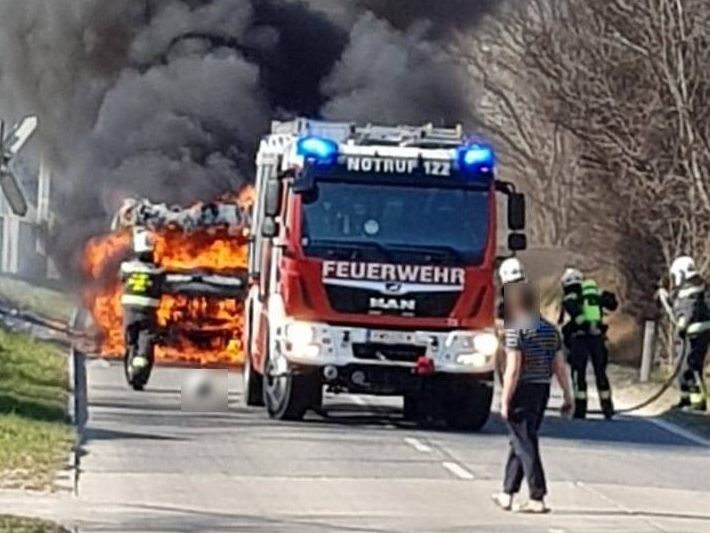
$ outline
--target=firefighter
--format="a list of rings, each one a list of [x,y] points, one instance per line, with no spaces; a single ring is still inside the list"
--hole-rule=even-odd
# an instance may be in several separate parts
[[[693,259],[687,256],[680,256],[673,261],[670,271],[673,287],[671,298],[677,326],[676,330],[679,337],[679,356],[685,358],[679,380],[681,398],[677,407],[701,411],[705,411],[707,406],[707,390],[703,374],[706,354],[710,340],[710,314],[706,300],[706,291],[705,282],[698,272]]]
[[[130,384],[139,390],[146,383],[153,363],[153,349],[156,326],[157,310],[160,301],[164,272],[154,264],[154,246],[151,234],[143,228],[135,228],[133,235],[134,259],[121,263],[121,277],[123,284],[123,290],[121,301],[124,311],[124,331],[126,346],[126,374]]]
[[[614,411],[610,385],[606,372],[608,357],[605,341],[606,327],[603,322],[603,309],[614,310],[618,307],[614,294],[606,291],[601,295],[596,280],[590,279],[585,280],[581,272],[573,268],[567,268],[562,276],[563,298],[559,321],[561,325],[566,314],[569,318],[562,328],[564,344],[568,352],[568,359],[572,372],[575,389],[575,418],[585,419],[588,400],[586,374],[588,362],[591,361],[595,376],[602,412],[606,419],[612,419]]]

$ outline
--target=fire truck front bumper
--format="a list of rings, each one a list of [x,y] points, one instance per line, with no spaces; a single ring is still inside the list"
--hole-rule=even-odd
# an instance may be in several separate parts
[[[490,376],[494,370],[499,344],[494,330],[412,331],[361,328],[291,320],[276,328],[274,337],[277,356],[288,362],[290,366],[300,366],[342,369],[347,368],[351,370],[360,367],[419,371],[423,361],[429,364],[431,374],[460,374]]]

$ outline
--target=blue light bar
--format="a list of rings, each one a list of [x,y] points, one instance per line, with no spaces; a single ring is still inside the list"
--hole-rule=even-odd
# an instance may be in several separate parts
[[[494,170],[496,161],[495,154],[492,148],[484,145],[473,144],[462,147],[459,151],[459,163],[460,169],[478,174],[491,174]]]
[[[318,137],[311,136],[301,138],[297,144],[297,154],[308,159],[315,159],[324,162],[330,162],[338,155],[339,149],[338,143],[329,139]]]

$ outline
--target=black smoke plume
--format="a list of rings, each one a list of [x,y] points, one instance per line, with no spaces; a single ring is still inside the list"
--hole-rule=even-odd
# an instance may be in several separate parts
[[[49,244],[66,274],[89,236],[104,231],[111,214],[125,196],[146,196],[155,201],[186,204],[237,188],[250,179],[259,138],[268,130],[270,120],[301,115],[349,120],[397,123],[470,123],[469,89],[464,71],[442,51],[441,40],[457,29],[469,29],[494,2],[439,0],[435,1],[311,0],[0,0],[0,108],[16,115],[36,113],[41,120],[40,142],[53,170],[58,226]]]

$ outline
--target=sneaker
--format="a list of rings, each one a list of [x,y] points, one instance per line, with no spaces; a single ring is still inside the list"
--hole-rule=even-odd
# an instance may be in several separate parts
[[[505,511],[509,511],[512,509],[513,497],[511,494],[500,492],[502,493],[495,493],[491,495],[491,499],[497,507]]]
[[[519,513],[528,514],[542,514],[549,513],[550,509],[545,505],[544,500],[529,500],[527,503],[517,508],[516,508],[515,512]]]

